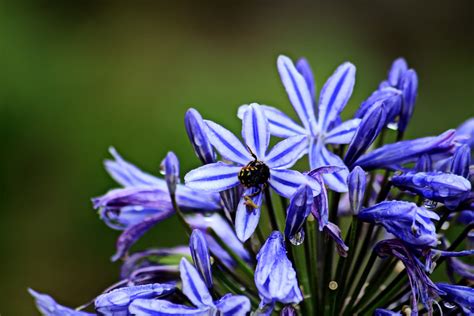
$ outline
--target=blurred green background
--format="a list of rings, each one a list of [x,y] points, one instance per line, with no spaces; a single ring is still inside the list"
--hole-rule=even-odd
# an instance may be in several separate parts
[[[222,2],[146,2],[60,1],[2,2],[0,9],[0,129],[2,142],[0,160],[0,315],[35,315],[33,304],[25,289],[29,287],[49,293],[66,305],[77,306],[87,301],[118,278],[118,265],[109,262],[118,233],[107,228],[92,209],[90,198],[104,193],[115,185],[103,170],[102,161],[108,157],[107,148],[113,144],[127,159],[156,174],[159,163],[168,150],[174,150],[182,161],[183,172],[198,165],[184,132],[183,115],[189,106],[195,107],[206,117],[238,131],[240,122],[235,116],[238,105],[253,101],[277,106],[293,114],[276,72],[276,58],[281,52],[292,57],[306,56],[312,64],[319,87],[341,61],[349,60],[357,66],[357,81],[354,94],[344,115],[348,118],[385,76],[391,60],[404,55],[419,74],[420,89],[416,112],[408,132],[408,137],[437,134],[458,124],[473,114],[473,1],[416,2],[383,0],[371,4],[305,4],[288,1]],[[174,245],[185,241],[175,220],[158,225],[137,247],[148,245]]]

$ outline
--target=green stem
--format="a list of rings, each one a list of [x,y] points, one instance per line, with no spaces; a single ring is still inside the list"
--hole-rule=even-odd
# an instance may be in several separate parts
[[[317,252],[317,242],[316,238],[317,226],[316,220],[312,214],[310,214],[307,219],[306,224],[306,235],[305,242],[306,258],[307,266],[309,274],[310,287],[311,291],[311,299],[316,309],[316,314],[321,314],[320,305],[318,284],[318,275]]]
[[[244,295],[249,298],[254,308],[257,308],[259,304],[259,300],[255,295],[251,293],[246,289],[242,289],[237,285],[235,281],[228,278],[228,274],[224,271],[218,270],[220,269],[215,269],[213,273],[220,283],[227,291],[227,292]]]
[[[355,303],[358,296],[370,272],[377,257],[377,254],[373,251],[372,251],[368,261],[362,274],[355,288],[351,297],[350,301],[346,307],[346,311],[343,315],[349,315],[350,308],[352,308],[354,303]]]
[[[254,273],[252,268],[238,255],[230,248],[228,244],[223,241],[220,237],[212,228],[208,228],[207,230],[208,232],[215,240],[231,257],[246,276],[252,280],[254,279]]]
[[[353,215],[351,225],[349,229],[348,235],[346,238],[349,249],[347,258],[339,257],[338,267],[335,280],[339,285],[337,294],[336,299],[333,306],[333,312],[335,312],[337,307],[340,307],[340,312],[342,309],[342,299],[346,297],[347,293],[347,289],[350,287],[350,283],[346,283],[347,278],[349,271],[351,265],[354,257],[355,251],[354,247],[357,235],[358,227],[361,223],[357,218],[358,217]]]
[[[276,217],[275,211],[273,205],[270,192],[269,187],[267,184],[264,189],[265,199],[270,220],[272,228],[272,230],[280,230],[278,224]]]
[[[293,260],[294,266],[297,272],[298,278],[303,288],[303,292],[304,298],[303,303],[304,315],[314,315],[313,308],[314,308],[312,299],[311,298],[311,288],[310,283],[307,263],[306,259],[307,255],[305,252],[305,247],[301,246],[292,246],[291,251],[293,254],[294,262]]]

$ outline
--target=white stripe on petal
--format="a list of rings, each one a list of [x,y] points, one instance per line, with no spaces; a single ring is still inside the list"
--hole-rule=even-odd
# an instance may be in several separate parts
[[[361,119],[357,118],[356,119],[352,119],[344,122],[338,126],[334,128],[328,133],[327,133],[325,138],[325,142],[331,144],[348,144],[351,140],[360,124]]]
[[[289,168],[293,166],[307,151],[308,145],[308,136],[295,136],[286,139],[276,144],[269,153],[265,159],[265,163],[271,168]]]
[[[263,110],[261,109],[259,105],[254,103],[249,106],[244,113],[242,123],[242,136],[246,144],[259,159],[263,159],[265,157],[266,151],[268,147],[270,137],[269,126],[268,122]]]
[[[252,158],[248,151],[237,137],[231,132],[218,124],[208,120],[205,120],[205,122],[208,127],[209,136],[209,140],[215,148],[224,158],[242,165],[246,165]]]
[[[198,190],[217,192],[223,191],[239,184],[238,175],[241,167],[227,164],[220,162],[208,164],[193,170],[187,173],[184,179],[187,187]]]

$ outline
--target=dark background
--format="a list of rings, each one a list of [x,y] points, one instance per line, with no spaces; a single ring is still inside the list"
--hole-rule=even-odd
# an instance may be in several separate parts
[[[139,2],[68,1],[2,2],[0,9],[0,133],[2,142],[0,160],[0,314],[5,315],[34,315],[33,302],[26,292],[27,286],[49,293],[66,305],[77,306],[87,301],[117,279],[118,265],[109,262],[117,234],[102,223],[91,207],[90,198],[104,193],[115,185],[105,172],[102,165],[108,146],[113,145],[126,157],[148,171],[157,173],[160,160],[168,150],[173,150],[181,158],[183,171],[199,165],[187,142],[182,117],[189,106],[196,107],[204,115],[238,132],[240,123],[235,116],[238,105],[254,101],[277,106],[293,114],[276,72],[276,57],[283,52],[293,58],[305,55],[312,64],[319,87],[338,65],[347,59],[357,65],[357,79],[355,91],[344,116],[348,118],[385,76],[391,60],[403,55],[417,71],[420,79],[417,108],[408,132],[408,137],[437,134],[460,123],[473,114],[473,1],[462,1],[380,1],[345,4],[337,1],[330,5],[278,1],[232,2]],[[148,245],[174,245],[186,241],[174,219],[157,226],[136,248]]]

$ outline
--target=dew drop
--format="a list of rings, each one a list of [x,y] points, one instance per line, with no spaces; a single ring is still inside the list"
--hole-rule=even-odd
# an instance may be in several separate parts
[[[456,306],[448,302],[443,302],[444,307],[449,308],[447,309],[452,309],[456,307]]]
[[[423,201],[423,205],[426,209],[431,210],[435,208],[436,208],[437,204],[437,203],[438,202],[434,201],[427,199],[426,199]]]
[[[159,169],[159,173],[162,175],[166,175],[166,173],[165,169],[164,164],[161,164]]]
[[[299,232],[289,238],[290,243],[296,246],[301,245],[304,241],[304,239],[305,235],[303,230],[300,230]]]
[[[447,221],[443,223],[441,227],[442,230],[446,230],[450,227],[450,223]]]
[[[393,122],[391,123],[390,123],[386,126],[390,129],[395,131],[398,130],[398,122]]]

